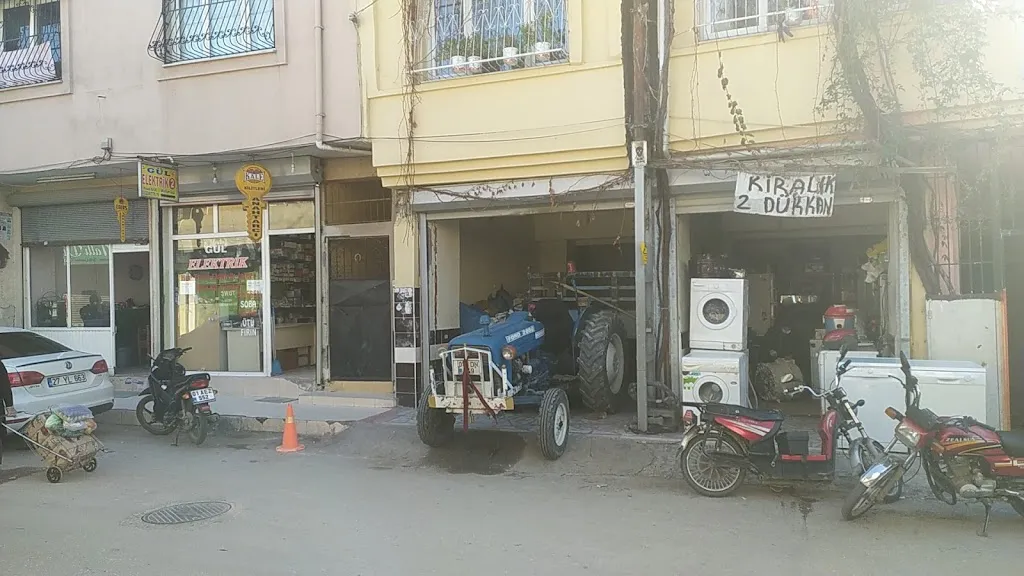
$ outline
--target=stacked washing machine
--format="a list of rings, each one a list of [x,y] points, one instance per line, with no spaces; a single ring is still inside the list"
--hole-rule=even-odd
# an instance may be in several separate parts
[[[749,356],[747,348],[748,302],[748,287],[745,279],[694,278],[691,282],[690,309],[690,352],[681,359],[683,402],[695,402],[735,404],[750,408],[749,385]]]

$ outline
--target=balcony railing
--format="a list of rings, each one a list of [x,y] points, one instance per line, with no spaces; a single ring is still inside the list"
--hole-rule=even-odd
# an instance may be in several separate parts
[[[422,24],[414,41],[418,44],[422,57],[413,69],[424,80],[432,80],[568,62],[567,24],[565,0],[428,0],[419,4],[424,7],[418,19]]]
[[[698,32],[700,40],[714,40],[777,31],[780,27],[791,28],[824,22],[831,13],[832,0],[695,0],[698,19]]]
[[[2,24],[2,39],[0,49],[0,89],[21,87],[59,81],[62,77],[61,8],[60,1],[0,0],[0,16]]]
[[[166,64],[240,55],[275,49],[275,33],[274,0],[164,0],[164,7],[150,42],[148,52],[154,58]]]

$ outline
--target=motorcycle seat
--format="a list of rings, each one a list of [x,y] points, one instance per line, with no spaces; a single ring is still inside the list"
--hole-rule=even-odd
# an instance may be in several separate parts
[[[760,421],[782,421],[786,418],[783,413],[777,410],[756,410],[737,405],[712,403],[705,405],[705,412],[712,415],[729,416],[739,416]]]
[[[1016,458],[1020,457],[1024,457],[1024,431],[999,431],[998,434],[1004,450],[1008,456]]]

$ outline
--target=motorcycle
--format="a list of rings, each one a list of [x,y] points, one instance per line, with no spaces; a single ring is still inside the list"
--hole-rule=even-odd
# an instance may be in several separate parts
[[[864,471],[884,457],[884,446],[868,437],[857,415],[857,409],[865,404],[862,399],[852,404],[839,381],[850,365],[844,348],[837,363],[836,376],[831,389],[821,393],[801,384],[785,391],[790,397],[805,392],[826,402],[828,408],[821,418],[818,429],[822,447],[820,454],[810,454],[809,446],[810,434],[804,431],[779,432],[786,417],[778,410],[755,410],[736,405],[683,402],[683,406],[697,408],[697,415],[687,409],[683,420],[690,422],[681,443],[680,466],[685,479],[694,491],[706,497],[726,497],[742,486],[748,472],[755,474],[768,484],[803,482],[831,482],[835,479],[836,441],[839,434],[848,442],[850,463],[854,470]],[[902,496],[903,482],[896,482],[885,494],[885,502],[894,502]],[[792,375],[785,375],[782,380],[789,384],[793,379]],[[852,438],[851,430],[856,430],[860,437]]]
[[[1007,501],[1019,515],[1024,516],[1024,432],[999,431],[968,416],[939,417],[927,408],[920,408],[920,392],[917,380],[905,355],[900,353],[903,381],[893,376],[905,389],[905,414],[889,406],[885,413],[896,422],[895,437],[886,449],[886,457],[866,471],[844,501],[842,511],[843,519],[854,520],[870,510],[890,485],[902,479],[919,459],[932,493],[941,501],[954,506],[959,499],[981,503],[985,509],[985,517],[979,536],[987,536],[993,501]],[[898,441],[911,452],[904,460],[890,454]]]
[[[173,348],[161,352],[153,359],[148,381],[148,388],[140,393],[141,398],[136,409],[136,416],[141,426],[152,435],[168,435],[176,431],[186,430],[191,441],[198,446],[204,442],[212,422],[216,417],[209,404],[216,400],[217,391],[210,387],[210,376],[207,372],[188,375],[180,360],[191,348]],[[175,444],[179,443],[177,434]]]

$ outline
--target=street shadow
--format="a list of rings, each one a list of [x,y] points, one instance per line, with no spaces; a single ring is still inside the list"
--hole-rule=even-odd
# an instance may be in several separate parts
[[[422,466],[438,469],[453,474],[500,475],[512,469],[522,459],[526,446],[526,440],[519,434],[499,431],[475,430],[469,433],[457,433],[450,444],[442,448],[431,448],[421,462]]]

